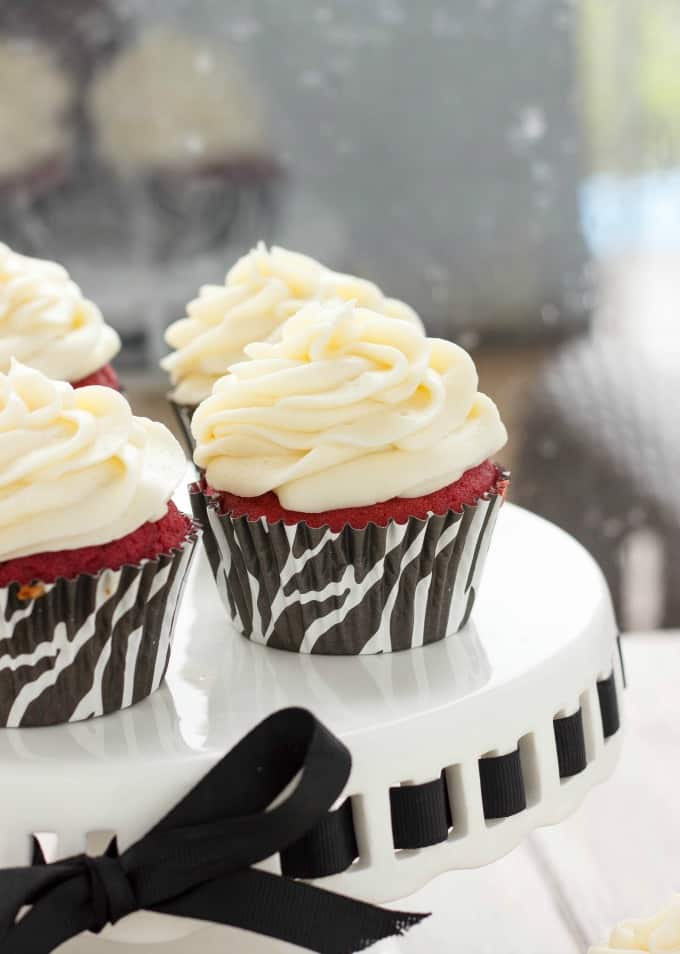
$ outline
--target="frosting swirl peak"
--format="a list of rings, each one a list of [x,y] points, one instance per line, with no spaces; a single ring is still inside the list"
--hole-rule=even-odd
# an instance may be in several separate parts
[[[166,514],[168,501],[184,473],[186,464],[180,445],[163,425],[133,416],[130,406],[123,396],[111,388],[96,386],[73,389],[68,383],[52,381],[39,372],[13,361],[8,375],[0,373],[0,560],[106,543],[129,534],[148,521],[156,521]]]
[[[202,287],[198,297],[187,305],[187,317],[170,325],[166,333],[166,341],[175,351],[162,360],[161,366],[169,372],[174,388],[171,397],[180,404],[197,404],[209,395],[215,382],[226,373],[230,366],[245,357],[245,350],[250,343],[277,337],[283,323],[310,300],[353,300],[382,314],[422,327],[417,315],[405,302],[385,297],[376,284],[360,278],[332,271],[310,257],[277,247],[267,248],[261,243],[236,263],[227,275],[224,286],[208,285]]]
[[[247,497],[274,490],[285,509],[314,512],[374,504],[395,497],[416,497],[441,489],[497,452],[506,443],[506,432],[493,401],[477,391],[477,371],[468,353],[450,341],[425,337],[416,326],[349,303],[308,303],[283,325],[279,341],[250,344],[245,351],[252,360],[234,365],[194,414],[192,428],[197,444],[195,459],[214,488]]]
[[[0,372],[8,372],[13,357],[52,378],[73,382],[80,380],[108,364],[120,349],[120,339],[115,330],[106,324],[97,306],[86,298],[62,266],[56,263],[19,254],[0,243]]]

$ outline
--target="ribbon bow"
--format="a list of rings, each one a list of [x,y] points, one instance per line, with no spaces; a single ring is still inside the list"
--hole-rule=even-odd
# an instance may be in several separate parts
[[[226,755],[153,829],[121,854],[114,840],[105,855],[98,857],[80,855],[48,864],[0,870],[0,950],[5,954],[47,954],[82,931],[97,931],[141,909],[239,927],[298,945],[323,954],[347,954],[364,949],[383,938],[403,933],[424,916],[391,911],[251,867],[295,842],[318,824],[341,794],[349,776],[351,759],[348,749],[308,711],[289,707],[264,720]],[[290,794],[281,796],[297,778]],[[18,920],[25,905],[31,909]]]

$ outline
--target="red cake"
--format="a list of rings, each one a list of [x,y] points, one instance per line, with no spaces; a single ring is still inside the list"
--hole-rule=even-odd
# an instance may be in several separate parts
[[[413,518],[425,519],[429,513],[443,514],[449,511],[460,511],[464,505],[472,506],[485,494],[493,490],[503,495],[508,483],[500,469],[492,462],[488,460],[466,472],[455,482],[431,494],[414,498],[397,497],[374,505],[333,510],[316,513],[306,513],[288,510],[281,506],[275,493],[271,492],[253,497],[242,497],[226,492],[217,491],[207,486],[207,493],[220,498],[220,512],[236,517],[245,516],[254,521],[263,516],[271,523],[282,521],[287,524],[305,523],[314,528],[327,526],[333,531],[339,531],[348,524],[355,529],[364,529],[370,522],[383,527],[391,520],[402,524]]]
[[[71,382],[73,387],[77,388],[95,385],[106,386],[121,391],[120,382],[118,376],[112,365],[108,364],[92,373],[86,377],[76,382]]]
[[[104,568],[115,570],[126,564],[137,564],[144,560],[151,559],[180,547],[185,541],[192,528],[192,521],[177,509],[171,500],[166,515],[158,521],[146,523],[130,534],[105,544],[55,552],[44,552],[0,562],[0,587],[5,587],[14,582],[27,586],[36,583],[51,583],[60,577],[72,579],[83,573],[94,575]]]

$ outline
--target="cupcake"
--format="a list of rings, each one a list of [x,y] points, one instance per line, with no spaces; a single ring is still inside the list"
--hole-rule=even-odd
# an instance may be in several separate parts
[[[100,156],[125,175],[216,166],[223,163],[243,164],[269,154],[268,135],[261,100],[244,70],[227,48],[212,37],[192,37],[187,31],[166,25],[145,30],[98,72],[90,92],[89,109]]]
[[[333,299],[352,300],[381,314],[406,321],[419,328],[423,328],[417,314],[404,302],[385,297],[380,289],[370,281],[332,271],[308,256],[273,246],[270,251],[262,243],[238,261],[228,273],[223,285],[208,285],[201,288],[198,297],[187,305],[187,316],[170,325],[166,333],[166,343],[175,350],[160,362],[170,376],[173,386],[169,398],[192,450],[190,422],[197,405],[210,394],[215,383],[236,363],[245,359],[247,346],[254,342],[275,338],[284,322],[308,301]]]
[[[31,201],[58,185],[66,178],[71,159],[72,145],[72,132],[69,125],[69,114],[74,98],[73,82],[58,62],[47,45],[39,41],[3,36],[0,40],[0,86],[4,93],[0,100],[0,135],[3,143],[0,152],[0,205],[4,227],[21,229],[21,219],[29,212]]]
[[[675,894],[667,906],[653,916],[646,918],[632,919],[621,922],[612,932],[608,942],[590,948],[588,954],[608,954],[608,952],[619,952],[619,954],[641,954],[645,952],[680,952],[680,894]]]
[[[55,236],[59,236],[59,248],[72,244],[82,247],[83,224],[87,229],[87,255],[110,238],[110,231],[103,235],[107,208],[98,201],[103,182],[93,180],[91,130],[83,107],[92,76],[121,44],[129,31],[130,19],[114,0],[32,0],[28,2],[0,3],[0,130],[2,149],[0,157],[0,236],[26,253],[49,258],[55,247]],[[106,250],[110,269],[113,257],[110,246]],[[120,204],[115,211],[120,219]]]
[[[63,267],[56,263],[19,254],[0,243],[0,372],[8,373],[12,357],[54,379],[70,382],[75,387],[97,384],[120,390],[118,378],[110,363],[120,349],[120,340],[116,331],[105,323],[97,306],[85,297]]]
[[[195,515],[205,523],[204,539],[214,576],[231,621],[246,637],[271,647],[306,653],[351,654],[401,650],[436,641],[461,629],[471,613],[495,519],[509,478],[491,459],[506,444],[506,432],[493,401],[477,391],[477,373],[469,355],[452,342],[425,337],[417,326],[356,305],[332,302],[309,302],[284,324],[277,341],[249,344],[245,350],[249,360],[233,365],[194,414],[195,462],[205,476],[190,489]]]
[[[157,689],[165,675],[178,600],[197,536],[196,524],[176,509],[170,498],[187,465],[180,446],[164,426],[133,415],[125,397],[109,387],[93,386],[76,389],[13,361],[8,374],[0,373],[0,593],[0,726],[34,726],[81,720],[130,706]]]
[[[123,203],[131,192],[136,203],[148,202],[146,240],[156,261],[178,259],[223,246],[235,233],[252,235],[253,222],[258,223],[255,235],[270,222],[281,177],[280,165],[273,155],[263,101],[245,68],[236,60],[231,49],[213,36],[191,36],[184,28],[165,25],[143,30],[99,71],[91,86],[87,107],[94,138],[94,149],[101,166],[112,174],[114,189],[118,185]]]

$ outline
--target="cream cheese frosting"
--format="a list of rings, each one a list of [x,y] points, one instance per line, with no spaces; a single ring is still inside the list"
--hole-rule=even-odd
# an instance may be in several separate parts
[[[209,395],[215,382],[226,373],[229,366],[243,360],[249,343],[276,337],[283,323],[309,300],[354,300],[359,304],[390,317],[400,319],[422,328],[420,320],[415,311],[402,301],[385,297],[377,285],[361,278],[332,271],[310,257],[278,247],[267,248],[262,243],[238,261],[229,272],[223,285],[206,285],[187,307],[187,317],[173,323],[166,331],[166,341],[175,351],[162,360],[161,364],[170,374],[174,389],[170,397],[179,404],[197,404]]]
[[[96,386],[73,389],[68,383],[51,380],[39,372],[13,361],[8,374],[0,373],[0,560],[108,543],[166,515],[169,498],[185,473],[186,461],[178,442],[163,425],[133,415],[126,398],[111,388]]]
[[[62,159],[69,149],[70,137],[66,122],[68,109],[73,99],[73,85],[66,72],[59,67],[47,46],[36,41],[29,42],[0,37],[0,88],[4,91],[0,101],[0,181],[22,177],[35,168],[54,159]]]
[[[192,428],[196,442],[195,461],[212,487],[250,498],[273,490],[284,508],[309,512],[375,504],[396,496],[413,497],[431,493],[457,480],[466,471],[491,457],[506,443],[507,435],[494,402],[477,390],[478,375],[470,355],[452,342],[424,336],[416,326],[355,305],[330,301],[308,303],[283,325],[278,341],[249,344],[245,349],[250,360],[233,365],[194,414]]]
[[[115,330],[106,324],[97,306],[86,298],[61,265],[53,262],[22,255],[0,243],[0,372],[8,372],[12,357],[53,378],[73,382],[81,380],[109,363],[120,349],[120,339]]]
[[[639,954],[639,952],[650,952],[650,954],[669,954],[669,952],[680,952],[680,894],[675,894],[669,905],[652,917],[641,919],[632,919],[621,922],[613,931],[608,943],[590,948],[589,954],[604,954],[614,951],[624,954]]]

